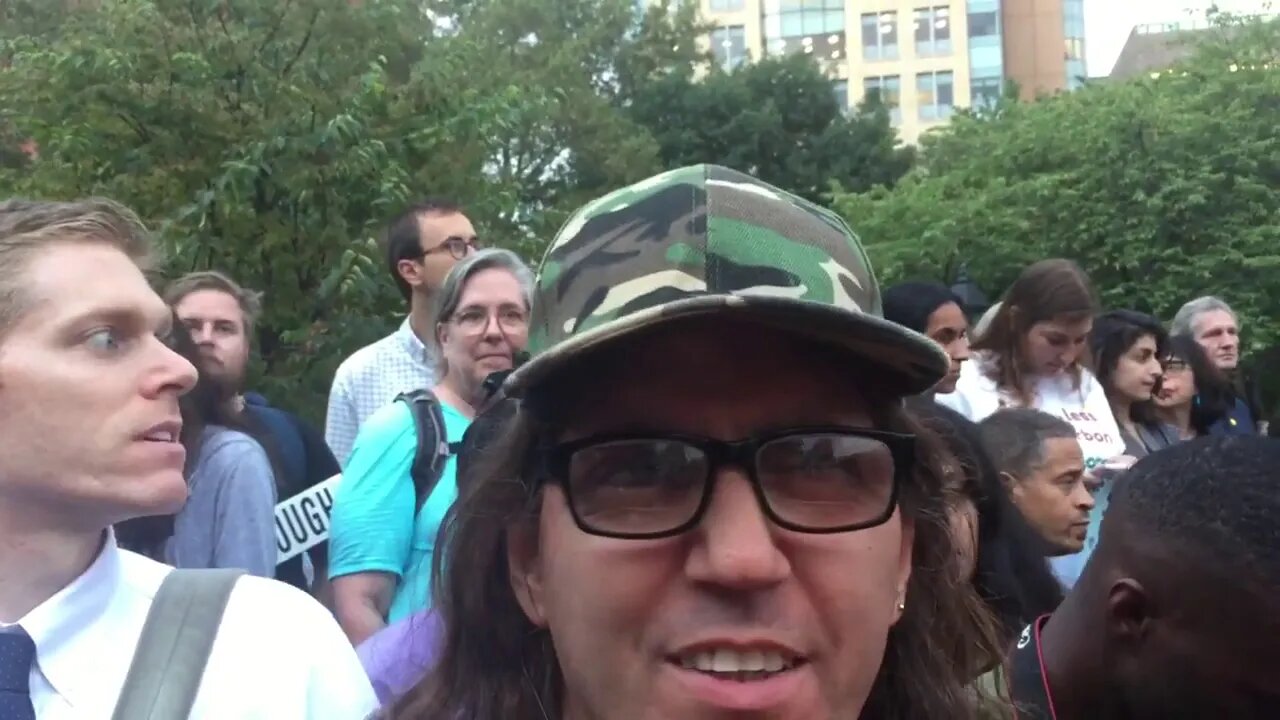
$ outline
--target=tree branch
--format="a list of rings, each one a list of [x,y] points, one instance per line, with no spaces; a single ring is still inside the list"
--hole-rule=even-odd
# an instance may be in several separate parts
[[[284,6],[277,18],[275,23],[255,53],[255,57],[260,57],[265,50],[272,42],[284,24],[284,19],[288,14],[293,4],[293,0],[285,0]]]
[[[117,116],[127,124],[138,136],[141,141],[145,143],[150,142],[151,138],[149,131],[138,121],[130,116],[130,114],[124,111],[117,111]]]
[[[286,64],[281,74],[281,80],[288,76],[309,45],[311,39],[319,17],[320,10],[316,9],[313,13],[302,41],[291,59]]]

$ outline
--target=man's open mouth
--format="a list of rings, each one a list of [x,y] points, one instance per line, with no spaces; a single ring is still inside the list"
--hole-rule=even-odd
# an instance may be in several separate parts
[[[740,650],[725,648],[712,649],[707,648],[688,652],[673,658],[673,662],[685,669],[700,672],[724,680],[747,682],[766,679],[795,669],[806,661],[802,658],[776,650]]]

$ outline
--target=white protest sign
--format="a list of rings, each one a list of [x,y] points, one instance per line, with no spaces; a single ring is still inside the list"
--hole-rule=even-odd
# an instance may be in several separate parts
[[[277,563],[283,563],[328,539],[331,513],[333,505],[333,496],[341,479],[340,473],[278,504],[275,510],[276,533],[278,554]]]

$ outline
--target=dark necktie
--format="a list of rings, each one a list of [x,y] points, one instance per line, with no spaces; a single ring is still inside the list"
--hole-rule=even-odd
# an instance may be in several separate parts
[[[31,638],[18,627],[16,632],[0,631],[0,718],[7,720],[35,720],[35,713],[29,691],[29,677],[36,654],[36,647]]]

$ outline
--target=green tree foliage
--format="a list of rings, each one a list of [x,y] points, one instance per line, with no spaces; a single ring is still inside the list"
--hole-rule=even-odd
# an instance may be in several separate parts
[[[670,168],[705,162],[718,163],[749,172],[769,182],[823,203],[834,181],[849,191],[865,191],[877,185],[893,185],[912,165],[913,149],[896,145],[896,135],[883,108],[868,106],[848,115],[837,103],[830,81],[807,56],[797,54],[745,64],[730,73],[717,69],[699,80],[690,72],[664,74],[639,85],[626,109],[631,118],[648,129],[658,141],[663,164]]]
[[[925,139],[919,166],[893,189],[837,193],[833,204],[862,235],[884,281],[920,276],[946,280],[962,259],[980,285],[995,295],[1029,262],[1054,255],[1076,259],[1091,273],[1106,306],[1146,310],[1168,320],[1184,301],[1205,293],[1222,294],[1238,309],[1255,348],[1280,340],[1280,47],[1280,23],[1226,20],[1186,62],[1155,77],[1127,83],[1097,83],[1078,91],[1029,104],[1004,104],[994,113],[958,116],[950,127]]]
[[[462,75],[472,88],[528,87],[538,96],[498,128],[494,140],[498,150],[489,171],[517,193],[518,211],[513,219],[524,233],[530,250],[541,247],[574,208],[604,190],[615,188],[662,170],[653,138],[616,109],[638,81],[679,67],[690,68],[701,58],[694,38],[699,30],[695,8],[691,3],[653,2],[644,14],[637,14],[633,0],[441,0],[432,4],[432,10],[471,37],[487,39],[487,53]]]
[[[689,17],[633,14],[629,0],[493,0],[432,6],[413,0],[104,0],[71,10],[49,0],[0,1],[0,142],[11,152],[0,160],[0,194],[68,198],[100,193],[134,207],[160,234],[171,259],[167,275],[213,267],[265,292],[265,317],[258,328],[255,383],[276,401],[319,420],[333,371],[344,356],[390,329],[402,307],[375,241],[387,219],[408,201],[426,195],[453,196],[465,205],[491,244],[513,247],[534,260],[558,220],[581,196],[638,179],[658,167],[655,143],[615,110],[621,80],[681,61],[674,37],[694,47]],[[35,163],[10,151],[22,138],[35,139],[41,153]]]

